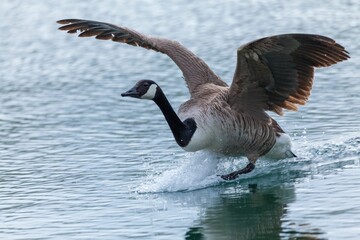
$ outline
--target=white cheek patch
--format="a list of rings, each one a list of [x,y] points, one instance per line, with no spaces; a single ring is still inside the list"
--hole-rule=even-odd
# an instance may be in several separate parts
[[[157,89],[157,85],[156,84],[152,84],[149,88],[147,92],[143,95],[142,94],[141,99],[147,99],[151,100],[155,97]]]

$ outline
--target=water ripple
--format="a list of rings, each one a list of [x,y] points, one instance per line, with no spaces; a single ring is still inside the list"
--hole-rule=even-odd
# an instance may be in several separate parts
[[[356,185],[359,180],[359,83],[359,42],[353,39],[360,34],[358,1],[329,1],[326,5],[314,0],[289,2],[272,0],[238,1],[233,0],[200,2],[196,1],[126,1],[110,0],[105,3],[94,0],[85,2],[63,1],[36,1],[2,0],[0,11],[1,19],[0,70],[0,239],[120,239],[133,238],[156,239],[176,239],[198,237],[218,239],[228,236],[234,239],[260,239],[305,237],[337,239],[357,239],[359,234],[357,228],[360,198]],[[298,158],[279,161],[260,159],[254,172],[231,183],[221,181],[217,175],[228,172],[246,164],[246,158],[226,158],[208,153],[185,154],[175,143],[163,117],[155,105],[148,101],[121,98],[120,93],[129,88],[139,79],[147,78],[156,80],[164,90],[175,109],[190,96],[178,68],[164,55],[111,42],[77,38],[58,31],[55,21],[67,17],[87,18],[123,24],[145,33],[178,40],[204,59],[217,74],[230,84],[235,67],[236,48],[246,42],[263,36],[289,32],[304,32],[322,34],[335,38],[349,50],[353,59],[329,68],[317,70],[314,87],[308,104],[300,108],[300,112],[287,112],[283,118],[275,116],[281,126],[292,136]]]

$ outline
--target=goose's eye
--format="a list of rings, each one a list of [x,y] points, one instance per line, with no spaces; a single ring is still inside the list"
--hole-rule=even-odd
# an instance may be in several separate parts
[[[144,83],[144,87],[149,87],[149,83]]]

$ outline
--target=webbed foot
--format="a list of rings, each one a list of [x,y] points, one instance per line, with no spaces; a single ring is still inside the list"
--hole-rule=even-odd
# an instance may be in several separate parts
[[[221,178],[225,180],[232,180],[236,179],[238,175],[245,174],[251,172],[255,167],[255,165],[254,164],[250,162],[246,167],[240,170],[232,172],[232,173],[224,175],[221,175]]]

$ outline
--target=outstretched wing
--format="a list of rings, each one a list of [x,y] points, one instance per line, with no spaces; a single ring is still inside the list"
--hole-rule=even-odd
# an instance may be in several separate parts
[[[271,110],[282,116],[284,109],[297,110],[297,104],[304,105],[309,97],[312,88],[314,76],[314,67],[325,67],[350,58],[346,50],[332,39],[320,35],[300,34],[285,34],[264,38],[251,42],[240,47],[237,52],[237,64],[229,94],[229,102],[232,107],[240,111],[250,111],[260,117],[267,117],[265,110]]]
[[[89,37],[96,36],[96,39],[108,40],[112,40],[117,42],[126,43],[134,46],[138,46],[166,54],[175,62],[182,72],[184,76],[190,92],[192,95],[197,86],[207,83],[212,83],[221,86],[227,86],[208,66],[205,62],[179,43],[171,40],[144,35],[133,30],[107,23],[87,20],[73,19],[58,20],[57,23],[65,25],[58,29],[67,31],[69,33],[75,33],[80,30],[79,37]]]

